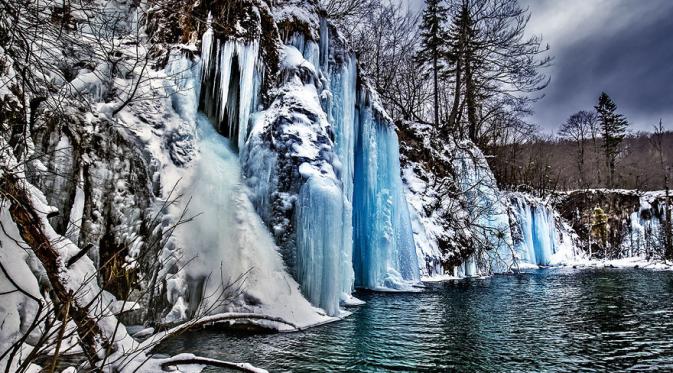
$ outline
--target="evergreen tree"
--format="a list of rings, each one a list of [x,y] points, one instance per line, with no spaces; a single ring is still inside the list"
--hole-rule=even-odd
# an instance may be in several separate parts
[[[439,78],[444,67],[447,54],[447,32],[445,24],[449,17],[448,10],[444,5],[442,0],[426,0],[420,28],[421,30],[421,46],[417,57],[419,64],[428,68],[433,80],[434,112],[434,123],[435,127],[439,127]]]
[[[548,47],[544,48],[539,37],[535,36],[527,37],[525,31],[529,18],[528,8],[522,8],[517,0],[446,0],[453,17],[448,39],[451,48],[448,56],[454,83],[453,101],[448,122],[452,126],[462,126],[461,115],[465,113],[469,138],[478,145],[486,145],[487,137],[481,137],[486,133],[499,131],[497,122],[504,112],[509,118],[527,114],[529,109],[526,105],[540,97],[531,96],[545,88],[550,79],[538,70],[549,65],[551,58],[546,55]]]
[[[608,171],[608,187],[611,188],[614,186],[614,179],[616,158],[618,154],[619,147],[624,139],[628,122],[622,114],[616,113],[617,106],[611,98],[603,91],[598,100],[598,104],[595,108],[598,114],[600,124],[603,138],[603,149],[605,154]]]
[[[451,68],[448,73],[454,76],[454,84],[453,101],[448,120],[448,127],[454,129],[460,121],[460,111],[462,90],[463,84],[470,87],[473,85],[472,76],[470,69],[474,47],[473,44],[476,37],[475,24],[471,16],[467,1],[463,1],[458,10],[453,18],[448,37],[449,37],[450,53],[447,55]]]

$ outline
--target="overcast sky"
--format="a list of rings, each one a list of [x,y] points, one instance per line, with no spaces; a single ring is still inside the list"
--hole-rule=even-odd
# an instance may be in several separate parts
[[[534,106],[536,112],[532,120],[540,125],[545,132],[555,132],[562,121],[575,111],[592,108],[601,91],[606,91],[631,123],[633,130],[650,130],[662,117],[666,128],[673,130],[673,0],[520,0],[523,5],[529,7],[532,15],[528,31],[542,36],[551,48],[551,54],[555,59],[552,67],[547,70],[553,80],[545,91],[546,96]],[[413,4],[422,4],[423,0],[408,0]]]

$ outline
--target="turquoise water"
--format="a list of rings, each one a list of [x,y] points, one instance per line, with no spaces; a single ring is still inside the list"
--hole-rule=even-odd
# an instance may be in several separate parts
[[[160,352],[172,353],[185,352],[232,361],[247,362],[270,371],[465,371],[595,371],[646,370],[673,371],[673,273],[641,270],[589,270],[549,269],[514,275],[505,275],[430,285],[424,293],[357,293],[367,304],[353,309],[353,315],[342,321],[297,333],[244,336],[205,331],[192,333],[175,338],[164,345]]]

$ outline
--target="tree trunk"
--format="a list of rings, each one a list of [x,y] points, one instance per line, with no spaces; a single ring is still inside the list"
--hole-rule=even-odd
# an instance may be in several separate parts
[[[64,266],[64,260],[60,256],[59,252],[44,231],[43,220],[38,216],[32,203],[32,199],[29,193],[18,178],[10,173],[5,172],[0,179],[0,189],[10,196],[10,206],[9,211],[11,216],[18,228],[21,236],[25,242],[29,245],[44,268],[53,289],[54,294],[62,304],[67,304],[74,298],[70,296],[70,291],[64,280],[68,277],[63,275],[67,270]],[[92,317],[88,304],[80,304],[75,297],[69,309],[70,316],[76,325],[82,349],[93,367],[98,360],[97,347],[101,341],[105,345],[110,345],[98,325],[96,319]]]
[[[469,129],[469,137],[476,145],[478,134],[477,122],[476,109],[476,99],[474,90],[475,90],[471,68],[470,64],[469,59],[466,58],[465,72],[466,74],[466,96],[467,110]]]
[[[455,132],[456,124],[456,120],[458,113],[460,105],[461,86],[462,72],[462,65],[459,56],[456,66],[455,80],[455,84],[453,102],[450,114],[448,120],[448,127],[450,131]]]
[[[438,59],[437,52],[436,49],[433,53],[433,81],[434,87],[433,85],[434,93],[434,121],[435,129],[439,128],[439,99],[438,76]]]

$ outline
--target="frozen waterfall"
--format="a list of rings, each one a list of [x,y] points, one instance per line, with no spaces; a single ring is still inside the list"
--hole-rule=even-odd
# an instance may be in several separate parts
[[[553,210],[547,206],[540,202],[528,201],[526,198],[512,197],[512,206],[520,235],[520,239],[517,245],[517,250],[522,261],[529,264],[547,266],[552,264],[552,255],[558,251],[559,237]]]
[[[232,143],[238,139],[228,139],[221,135],[206,115],[197,112],[201,82],[207,85],[209,79],[204,66],[205,58],[196,64],[179,51],[173,51],[165,70],[167,75],[175,78],[166,81],[166,89],[173,107],[193,136],[198,155],[184,171],[177,186],[182,197],[175,203],[169,204],[172,216],[190,218],[194,220],[179,226],[169,239],[159,259],[165,264],[166,297],[172,308],[165,318],[165,322],[176,322],[198,314],[223,312],[235,310],[252,311],[283,318],[300,325],[326,321],[302,295],[298,284],[287,272],[272,237],[249,200],[248,191],[242,179],[239,159]],[[207,32],[204,42],[210,37]]]
[[[287,273],[271,236],[249,200],[242,180],[238,158],[229,140],[217,133],[208,118],[201,114],[197,115],[197,133],[200,156],[194,166],[194,173],[189,180],[185,180],[184,194],[192,198],[181,207],[187,208],[187,216],[194,216],[194,221],[184,225],[176,231],[176,245],[182,248],[182,257],[187,263],[176,275],[167,280],[168,298],[174,308],[167,317],[168,321],[179,320],[199,312],[226,312],[219,303],[224,299],[233,298],[227,307],[240,307],[256,309],[263,313],[303,323],[320,318],[299,292],[299,285]]]
[[[353,261],[357,286],[373,289],[383,288],[404,289],[420,279],[420,275],[408,208],[400,175],[399,148],[397,136],[393,127],[371,108],[367,91],[361,89],[357,105],[355,159],[354,188],[354,257]]]
[[[334,132],[334,149],[338,158],[332,164],[339,182],[341,194],[337,194],[333,183],[322,177],[313,176],[302,186],[299,197],[297,248],[299,256],[314,254],[316,242],[321,242],[324,228],[308,225],[307,217],[322,217],[319,226],[332,228],[332,241],[318,252],[323,254],[308,261],[318,258],[323,262],[312,268],[337,268],[337,263],[326,263],[328,258],[340,264],[339,275],[314,274],[306,276],[301,274],[307,267],[306,258],[297,257],[297,263],[302,263],[297,276],[311,282],[305,292],[324,295],[340,291],[342,300],[347,300],[352,289],[354,275],[356,286],[374,289],[408,289],[420,279],[410,219],[400,175],[399,146],[392,122],[376,110],[369,90],[358,85],[357,60],[353,54],[337,48],[329,38],[329,28],[324,20],[321,24],[320,44],[307,40],[300,34],[290,35],[288,44],[300,52],[304,60],[301,64],[309,66],[325,78],[330,94],[321,96],[321,103]],[[339,288],[333,288],[325,278],[341,283]],[[319,212],[310,212],[309,205],[322,206]]]
[[[359,82],[356,57],[336,41],[330,40],[329,25],[322,19],[320,27],[320,41],[307,40],[299,33],[289,35],[281,57],[282,98],[261,112],[257,102],[263,77],[258,41],[219,40],[210,28],[202,36],[198,107],[206,115],[199,117],[199,131],[203,164],[193,185],[193,192],[209,197],[201,207],[212,211],[206,221],[224,222],[227,226],[205,224],[197,234],[197,241],[204,240],[203,266],[225,259],[223,245],[227,244],[245,253],[253,249],[263,256],[269,249],[267,231],[256,232],[264,237],[259,248],[252,239],[246,243],[252,247],[237,246],[236,235],[250,230],[241,230],[239,214],[249,214],[248,201],[242,195],[237,177],[239,170],[218,168],[224,160],[231,167],[240,163],[234,152],[240,152],[256,211],[276,237],[287,236],[287,227],[295,232],[293,238],[281,248],[290,271],[295,277],[304,296],[314,305],[321,307],[330,315],[338,315],[340,303],[353,301],[351,294],[354,285],[374,289],[410,289],[420,277],[408,208],[400,175],[398,140],[393,125],[377,105],[377,99],[368,87]],[[259,136],[272,128],[275,136],[289,142],[268,147],[267,137]],[[231,269],[234,273],[247,263],[240,262]],[[287,163],[288,156],[297,159],[299,163]],[[222,193],[233,193],[235,197],[217,196]],[[276,122],[283,127],[268,127]],[[207,170],[207,164],[213,164],[213,170]]]

